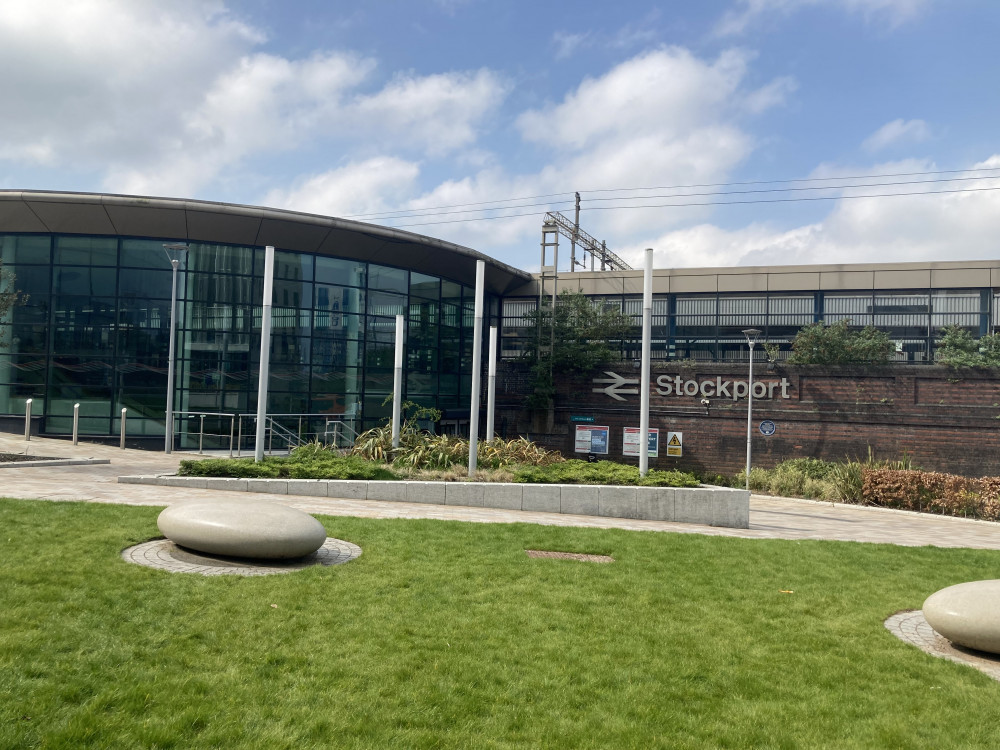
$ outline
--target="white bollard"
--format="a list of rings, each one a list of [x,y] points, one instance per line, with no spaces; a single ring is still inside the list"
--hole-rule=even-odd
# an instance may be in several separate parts
[[[126,421],[126,415],[127,409],[123,407],[121,410],[121,418],[120,441],[120,449],[125,450]]]
[[[79,410],[80,406],[79,402],[74,404],[73,425],[73,444],[75,447],[78,443],[79,415]]]
[[[27,399],[25,405],[26,409],[25,416],[25,441],[30,441],[30,429],[31,411],[32,403],[33,399]]]

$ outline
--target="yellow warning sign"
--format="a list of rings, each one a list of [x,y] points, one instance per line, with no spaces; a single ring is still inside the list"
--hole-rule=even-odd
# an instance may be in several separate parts
[[[683,449],[682,445],[683,437],[682,433],[678,432],[668,432],[667,449],[667,456],[672,457],[682,457],[683,453]]]

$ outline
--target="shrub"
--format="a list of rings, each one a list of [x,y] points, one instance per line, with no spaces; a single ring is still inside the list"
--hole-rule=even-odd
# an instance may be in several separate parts
[[[883,468],[865,468],[863,472],[863,497],[865,502],[879,506],[959,516],[967,516],[988,520],[1000,520],[1000,478],[969,478],[947,474],[905,469]]]
[[[259,464],[250,458],[224,459],[183,460],[177,474],[184,476],[251,478],[336,479],[383,480],[399,480],[399,475],[387,467],[350,456],[340,456],[328,450],[317,451],[309,446],[294,450],[289,457],[267,457]]]
[[[543,466],[521,466],[514,471],[514,481],[524,483],[555,484],[587,484],[610,485],[697,487],[699,483],[696,477],[690,474],[673,470],[664,471],[650,470],[646,477],[641,477],[637,467],[608,461],[600,461],[592,463],[576,459],[572,459]]]

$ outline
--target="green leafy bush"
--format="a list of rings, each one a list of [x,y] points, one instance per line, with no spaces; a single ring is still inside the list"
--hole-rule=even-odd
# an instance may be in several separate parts
[[[870,325],[860,330],[851,330],[849,320],[844,319],[829,325],[820,322],[802,327],[792,341],[793,354],[788,358],[787,363],[795,365],[826,364],[887,364],[895,352],[895,346],[887,333],[879,330]]]
[[[691,474],[673,470],[664,471],[650,470],[646,477],[641,477],[637,467],[608,461],[600,461],[592,463],[576,459],[572,459],[543,466],[520,466],[514,472],[514,481],[524,483],[551,484],[586,484],[609,485],[695,487],[699,485],[698,479]]]
[[[352,456],[340,456],[328,450],[317,451],[309,445],[295,450],[289,457],[267,457],[257,464],[252,458],[188,460],[181,461],[178,474],[182,476],[251,478],[333,479],[392,480],[400,478],[398,474],[387,467]]]

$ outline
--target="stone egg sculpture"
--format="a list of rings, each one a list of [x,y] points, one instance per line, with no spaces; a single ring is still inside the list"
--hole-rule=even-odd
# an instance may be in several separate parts
[[[326,541],[326,530],[320,522],[305,512],[275,503],[258,501],[208,500],[195,500],[171,505],[159,514],[157,525],[165,537],[179,546],[200,552],[231,557],[257,559],[291,559],[304,557],[318,550]]]
[[[923,616],[934,630],[955,644],[990,653],[1000,653],[1000,580],[985,580],[958,584],[940,590],[928,597],[923,606]]]

